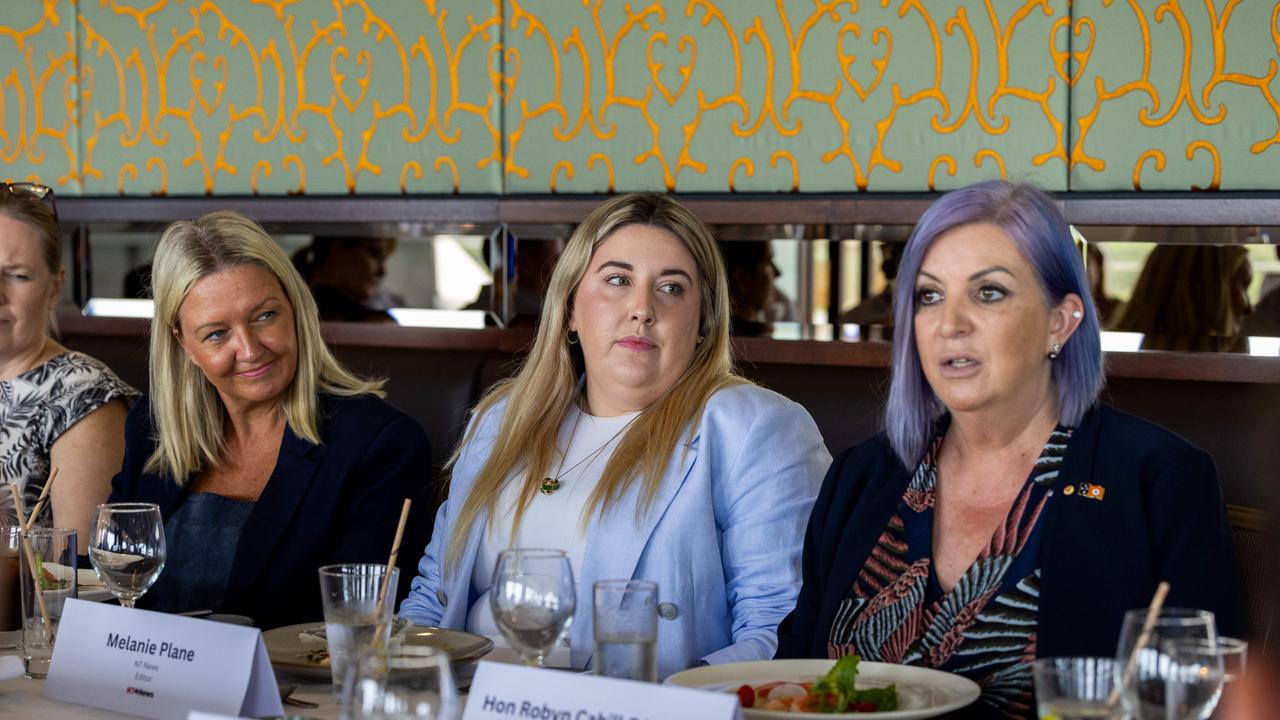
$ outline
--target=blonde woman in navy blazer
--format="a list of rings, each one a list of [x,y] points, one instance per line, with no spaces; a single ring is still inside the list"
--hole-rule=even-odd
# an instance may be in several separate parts
[[[731,369],[728,302],[723,264],[707,227],[664,194],[632,194],[608,200],[580,223],[555,269],[533,350],[517,375],[491,391],[475,410],[469,429],[453,459],[451,487],[401,613],[421,623],[464,629],[483,613],[485,575],[495,543],[540,536],[519,524],[528,513],[537,516],[544,489],[560,493],[560,477],[571,477],[577,423],[631,417],[597,452],[609,458],[601,471],[566,482],[595,484],[583,508],[554,524],[576,529],[569,552],[579,556],[577,611],[570,632],[571,664],[589,666],[591,653],[591,584],[600,579],[638,578],[659,584],[658,670],[660,678],[693,665],[769,658],[777,645],[776,626],[794,604],[799,582],[799,556],[805,522],[830,458],[812,420],[800,406],[734,375]]]

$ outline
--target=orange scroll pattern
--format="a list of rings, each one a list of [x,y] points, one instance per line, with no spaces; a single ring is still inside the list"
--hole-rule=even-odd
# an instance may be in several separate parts
[[[52,13],[62,27],[77,27],[80,75],[72,85],[82,98],[80,111],[67,114],[81,141],[67,151],[70,172],[58,184],[76,183],[90,195],[499,192],[500,188],[500,5],[498,1],[456,3],[349,0],[83,0],[63,3]]]
[[[992,177],[1011,176],[1061,190],[1066,188],[1067,63],[1070,20],[1067,0],[924,2],[920,0],[731,2],[727,0],[657,0],[627,3],[586,0],[507,0],[504,4],[504,82],[505,184],[506,192],[586,192],[646,188],[685,191],[833,191],[945,189]]]
[[[1273,169],[1280,144],[1280,0],[1190,0],[551,0],[24,0],[5,3],[0,31],[0,178],[43,180],[67,195],[262,194],[592,193],[644,188],[696,192],[811,192],[944,190],[994,176],[1032,181],[1054,190],[1275,189],[1280,179]]]
[[[1072,107],[1071,188],[1078,190],[1175,190],[1274,189],[1280,187],[1280,100],[1280,2],[1229,0],[1075,0],[1072,30],[1074,35]]]

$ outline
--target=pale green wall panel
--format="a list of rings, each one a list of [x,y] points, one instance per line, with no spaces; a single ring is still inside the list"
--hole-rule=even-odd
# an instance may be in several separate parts
[[[922,190],[934,179],[941,189],[1006,174],[1060,190],[1066,188],[1067,91],[1064,59],[1067,42],[1067,2],[996,3],[956,2],[833,3],[828,11],[804,0],[769,3],[660,1],[650,4],[607,2],[602,5],[532,0],[505,3],[506,71],[511,88],[503,111],[508,153],[504,183],[507,192],[598,192],[613,189],[672,189],[682,191],[781,191]],[[943,72],[934,71],[940,55]]]
[[[1073,7],[1080,35],[1076,43],[1078,79],[1072,88],[1072,147],[1071,186],[1073,190],[1176,190],[1216,187],[1225,190],[1280,189],[1280,78],[1276,78],[1280,57],[1279,3],[1265,0],[1166,3],[1148,0],[1130,3],[1078,0]]]
[[[499,8],[495,2],[410,3],[399,0],[287,3],[148,1],[144,3],[83,3],[81,30],[86,87],[84,130],[85,192],[91,194],[280,194],[496,192],[500,190],[499,113],[489,57],[500,41]]]
[[[73,120],[78,96],[75,49],[75,14],[73,0],[18,1],[5,2],[0,23],[0,180],[37,181],[52,186],[57,194],[74,195],[81,191],[76,167],[79,142],[78,130]]]

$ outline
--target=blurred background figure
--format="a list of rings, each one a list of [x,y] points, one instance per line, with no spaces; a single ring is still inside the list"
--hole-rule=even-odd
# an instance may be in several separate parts
[[[1191,351],[1241,351],[1246,347],[1241,326],[1252,308],[1247,293],[1252,277],[1252,268],[1245,247],[1240,245],[1164,244],[1154,249],[1145,264],[1130,298],[1115,326],[1115,330],[1144,333],[1143,349]],[[1223,233],[1223,240],[1233,240],[1234,228],[1180,228],[1171,228],[1169,240],[1176,242],[1183,233],[1198,233],[1203,243],[1205,233]]]
[[[778,296],[775,287],[775,281],[782,273],[774,263],[771,243],[767,241],[720,241],[719,245],[726,268],[731,306],[731,334],[738,336],[765,336],[772,332],[772,312]]]
[[[1122,308],[1123,303],[1117,299],[1107,294],[1105,278],[1105,258],[1098,246],[1091,243],[1087,245],[1087,262],[1086,266],[1090,289],[1097,311],[1100,325],[1102,329],[1110,329],[1117,320]]]
[[[864,300],[858,305],[842,314],[837,321],[841,324],[876,325],[886,327],[892,327],[894,323],[892,300],[902,251],[906,243],[880,243],[882,259],[880,268],[886,283],[884,289],[879,293]]]
[[[312,291],[322,320],[357,322],[394,322],[387,309],[404,304],[381,287],[386,268],[386,259],[396,251],[397,241],[394,237],[337,236],[316,238],[309,245],[293,254],[292,261]]]
[[[514,264],[514,275],[510,286],[514,288],[514,315],[505,326],[509,327],[531,327],[536,325],[541,312],[542,303],[548,289],[551,276],[564,245],[563,240],[524,239],[515,241]],[[495,263],[490,254],[490,245],[487,241],[483,245],[482,256],[485,263],[492,271],[493,282],[482,287],[476,299],[464,309],[490,311],[501,316],[501,294],[494,290],[502,286],[501,263]]]

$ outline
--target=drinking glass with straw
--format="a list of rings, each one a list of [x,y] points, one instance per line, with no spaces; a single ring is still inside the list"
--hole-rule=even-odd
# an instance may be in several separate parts
[[[328,565],[318,569],[325,620],[325,629],[335,701],[343,704],[349,664],[361,662],[365,655],[378,655],[385,658],[388,649],[393,607],[399,572],[395,564],[410,504],[406,498],[388,564],[356,563]]]

